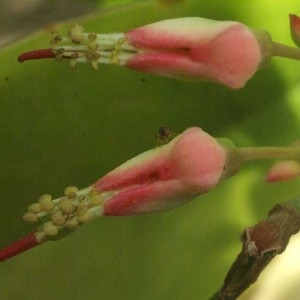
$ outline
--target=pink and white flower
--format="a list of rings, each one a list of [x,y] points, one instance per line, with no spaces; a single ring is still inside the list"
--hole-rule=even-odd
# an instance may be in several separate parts
[[[41,196],[38,202],[31,204],[23,217],[25,221],[32,223],[44,222],[32,232],[8,247],[0,251],[0,262],[50,239],[56,239],[62,235],[61,233],[71,232],[80,225],[91,221],[97,217],[104,216],[117,216],[132,215],[167,210],[183,204],[212,189],[225,179],[237,172],[239,165],[236,161],[232,165],[229,147],[209,135],[199,128],[194,127],[187,130],[165,145],[157,147],[135,157],[101,178],[87,188],[79,190],[75,187],[66,188],[64,196],[53,200],[51,196],[47,194]]]
[[[178,79],[198,81],[208,80],[223,84],[232,88],[241,88],[254,74],[260,66],[272,56],[271,48],[272,44],[269,34],[262,30],[253,30],[238,22],[228,21],[217,21],[195,17],[182,18],[165,20],[134,29],[124,33],[99,34],[83,32],[83,27],[76,25],[72,27],[68,37],[62,37],[56,33],[51,41],[52,49],[43,49],[22,54],[19,58],[21,62],[29,59],[46,58],[54,57],[58,60],[65,58],[71,59],[71,66],[75,67],[79,62],[91,62],[95,70],[99,63],[116,64],[141,71]]]
[[[6,248],[0,250],[0,262],[44,242],[52,239],[56,240],[71,232],[79,226],[102,216],[125,216],[169,210],[185,203],[213,189],[226,179],[237,173],[243,162],[260,159],[281,159],[300,160],[300,149],[298,143],[288,147],[245,147],[237,148],[228,139],[216,139],[197,127],[192,127],[178,135],[169,135],[174,139],[157,139],[168,143],[145,152],[131,159],[102,177],[86,188],[80,190],[74,186],[67,187],[64,192],[64,196],[53,200],[50,194],[43,195],[34,203],[30,205],[23,217],[25,221],[38,224],[35,230]],[[274,181],[274,174],[285,178],[295,171],[299,174],[299,163],[296,167],[290,166],[269,172],[268,181]],[[169,134],[168,129],[160,131],[164,138],[165,133]]]

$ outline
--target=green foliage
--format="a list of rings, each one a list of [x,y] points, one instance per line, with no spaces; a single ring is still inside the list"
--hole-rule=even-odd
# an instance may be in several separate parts
[[[65,62],[57,63],[53,60],[19,63],[15,60],[21,52],[49,46],[50,32],[43,31],[2,51],[0,58],[0,135],[1,139],[0,154],[0,216],[1,222],[0,249],[30,230],[22,221],[21,217],[27,206],[44,193],[52,193],[54,197],[61,195],[65,186],[74,185],[84,187],[128,159],[154,146],[156,131],[162,126],[168,126],[177,133],[191,126],[199,126],[214,136],[226,136],[240,146],[271,145],[285,145],[297,139],[300,127],[299,110],[300,97],[298,63],[276,58],[266,69],[259,71],[243,90],[236,91],[211,83],[190,83],[161,78],[113,66],[100,66],[96,72],[87,65],[81,65],[74,71]],[[240,247],[238,237],[243,228],[263,217],[272,205],[292,198],[300,193],[296,183],[268,185],[262,181],[269,163],[251,163],[239,174],[212,192],[185,206],[169,212],[135,217],[103,218],[83,227],[66,239],[47,243],[1,264],[0,280],[1,299],[73,299],[141,299],[145,300],[182,299],[206,299],[220,286],[228,268]],[[162,19],[184,16],[198,16],[216,19],[232,19],[268,30],[280,41],[290,43],[287,14],[300,8],[279,0],[275,10],[268,0],[252,1],[199,1],[195,0],[172,6],[146,2],[124,8],[97,12],[88,18],[79,21],[87,31],[105,32],[122,31]],[[64,33],[69,24],[56,28]]]

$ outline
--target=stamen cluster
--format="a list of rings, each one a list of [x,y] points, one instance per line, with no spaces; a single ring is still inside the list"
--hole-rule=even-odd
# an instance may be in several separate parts
[[[38,200],[38,202],[32,204],[28,207],[28,211],[24,214],[23,219],[28,222],[32,223],[41,222],[42,224],[37,230],[39,238],[41,239],[45,237],[52,237],[56,236],[64,229],[74,230],[80,225],[92,221],[97,216],[102,214],[104,199],[101,193],[90,187],[79,191],[77,187],[73,186],[69,186],[64,191],[64,196],[60,198],[52,200],[51,195],[47,194],[42,195]]]
[[[98,69],[98,65],[99,63],[124,65],[128,58],[137,51],[133,46],[129,45],[127,41],[124,33],[113,33],[107,34],[85,33],[83,31],[83,27],[79,25],[75,25],[70,28],[69,35],[66,37],[61,36],[57,31],[53,33],[54,36],[51,41],[52,50],[57,60],[59,61],[63,58],[69,58],[71,67],[75,68],[79,62],[90,62],[94,69]]]

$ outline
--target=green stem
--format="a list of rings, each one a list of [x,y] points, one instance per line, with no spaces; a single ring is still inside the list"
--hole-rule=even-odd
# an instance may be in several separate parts
[[[300,160],[300,149],[295,147],[242,147],[236,149],[237,153],[241,160],[241,162],[262,159],[291,159]]]
[[[292,59],[300,60],[300,49],[298,48],[292,47],[275,42],[273,42],[273,55]]]

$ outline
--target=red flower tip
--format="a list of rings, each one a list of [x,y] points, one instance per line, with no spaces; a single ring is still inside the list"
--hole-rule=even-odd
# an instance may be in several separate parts
[[[56,57],[52,49],[50,48],[46,49],[42,49],[26,52],[22,54],[18,57],[18,62],[23,62],[27,60],[40,59],[50,58],[54,58]]]
[[[289,16],[290,22],[290,29],[292,38],[295,44],[299,47],[300,47],[300,17],[294,14],[290,14]]]
[[[288,181],[292,180],[299,176],[300,176],[300,164],[298,161],[294,160],[283,160],[275,163],[270,169],[265,179],[266,182],[270,183]]]
[[[12,244],[1,250],[0,251],[0,261],[4,261],[21,253],[36,246],[40,243],[37,238],[35,234],[35,233],[32,232],[21,238]]]

